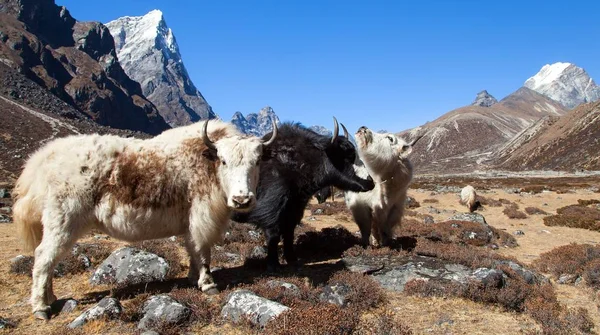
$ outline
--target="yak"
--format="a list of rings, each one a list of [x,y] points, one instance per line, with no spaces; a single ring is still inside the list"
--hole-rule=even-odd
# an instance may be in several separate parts
[[[34,317],[41,319],[49,319],[50,306],[56,299],[52,287],[53,270],[60,258],[68,252],[77,239],[93,229],[98,229],[111,236],[126,241],[136,241],[184,235],[190,260],[189,278],[204,292],[212,293],[217,291],[210,270],[211,247],[220,239],[229,225],[231,211],[250,211],[255,205],[255,194],[263,151],[276,137],[276,127],[269,141],[243,135],[231,124],[212,120],[168,130],[153,138],[145,140],[107,135],[82,135],[56,139],[46,144],[29,158],[16,184],[15,191],[14,219],[22,240],[30,250],[35,248],[31,301]]]
[[[297,257],[294,250],[294,229],[300,223],[306,206],[311,197],[319,190],[329,186],[334,186],[342,190],[350,190],[356,192],[365,192],[374,188],[373,180],[368,176],[361,178],[356,175],[354,165],[357,153],[354,145],[349,141],[347,131],[343,125],[345,137],[338,136],[339,126],[334,117],[334,131],[332,137],[320,135],[298,124],[286,123],[280,126],[276,142],[266,150],[257,189],[257,205],[252,211],[245,213],[234,213],[233,221],[252,223],[263,229],[267,242],[267,271],[274,271],[280,266],[278,255],[278,243],[283,236],[284,257],[288,265],[297,265]]]
[[[319,204],[325,203],[327,199],[333,195],[332,188],[331,186],[328,186],[321,189],[315,193],[315,196]]]

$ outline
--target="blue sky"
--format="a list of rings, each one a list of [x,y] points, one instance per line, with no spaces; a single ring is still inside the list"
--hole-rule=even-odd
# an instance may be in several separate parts
[[[236,110],[245,113],[256,112],[266,105],[272,106],[281,119],[298,121],[308,125],[319,124],[331,128],[331,116],[335,116],[353,132],[362,124],[377,130],[399,131],[431,121],[451,110],[471,103],[480,90],[486,89],[499,100],[516,90],[545,64],[560,61],[572,62],[586,69],[593,78],[600,76],[600,25],[597,20],[600,9],[600,1],[446,1],[264,0],[166,1],[144,0],[97,1],[57,0],[57,4],[66,6],[77,20],[106,22],[118,17],[142,15],[153,9],[160,9],[177,39],[185,65],[195,84],[219,116],[228,120]]]

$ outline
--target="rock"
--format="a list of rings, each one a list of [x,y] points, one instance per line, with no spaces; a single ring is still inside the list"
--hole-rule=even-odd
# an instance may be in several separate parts
[[[98,304],[91,308],[87,310],[78,317],[67,326],[72,329],[80,327],[89,321],[97,319],[104,317],[114,318],[122,313],[122,307],[120,303],[117,299],[109,297],[104,297]]]
[[[263,235],[259,232],[254,230],[250,230],[249,229],[248,234],[251,240],[256,242],[261,240],[261,235]]]
[[[440,210],[437,209],[431,206],[429,206],[428,209],[428,213],[433,214],[439,214],[441,213]]]
[[[4,214],[0,214],[0,223],[10,223],[12,221],[10,217],[9,216]]]
[[[145,303],[142,312],[143,316],[138,325],[137,329],[147,329],[157,324],[175,325],[183,322],[190,316],[191,310],[187,307],[167,295],[157,295],[149,298]]]
[[[483,90],[477,94],[475,101],[470,105],[474,106],[489,107],[497,103],[497,99],[487,92],[487,90]]]
[[[558,278],[557,283],[562,284],[574,284],[579,277],[578,275],[572,274],[563,274]]]
[[[542,233],[551,234],[551,232],[547,230],[541,230],[540,232]]]
[[[479,268],[474,270],[472,274],[472,278],[477,281],[483,284],[487,288],[501,288],[504,284],[504,274],[501,270],[485,268]]]
[[[494,244],[490,244],[489,247],[493,250],[498,250],[499,248],[499,246],[497,244],[493,243]]]
[[[283,305],[269,300],[259,296],[248,290],[236,290],[227,297],[226,302],[221,311],[222,317],[230,320],[234,322],[239,322],[244,315],[254,324],[264,326],[271,320],[289,309],[289,307]]]
[[[164,259],[152,253],[129,247],[124,247],[113,252],[95,271],[90,280],[91,284],[126,284],[130,285],[139,283],[164,280],[169,270],[169,266]]]
[[[294,296],[299,296],[301,295],[301,291],[298,286],[297,286],[293,284],[277,280],[271,280],[266,283],[266,286],[272,289],[283,288],[284,293],[287,294]]]
[[[258,259],[262,259],[267,257],[267,252],[264,246],[255,246],[249,256],[249,258]]]
[[[10,198],[11,195],[9,190],[5,188],[0,188],[0,198]]]
[[[12,208],[10,207],[2,207],[0,208],[0,212],[1,212],[5,214],[11,214],[12,212]]]
[[[449,218],[449,220],[462,221],[466,221],[480,223],[484,225],[487,225],[487,223],[484,216],[480,214],[476,213],[460,213]]]
[[[439,186],[439,185],[435,187],[434,192],[439,193],[460,193],[461,189],[460,187],[456,186]]]
[[[346,296],[350,293],[350,287],[344,284],[336,284],[334,285],[328,285],[324,287],[322,292],[319,297],[322,302],[326,302],[338,305],[339,306],[346,306],[347,302]]]
[[[309,221],[317,221],[317,218],[313,216],[311,216],[306,219]]]
[[[9,320],[4,318],[0,318],[0,329],[5,329],[12,328],[16,327],[16,324],[13,322]]]
[[[434,217],[429,216],[425,216],[423,219],[423,223],[426,224],[434,224],[435,222],[433,218]]]
[[[324,214],[324,210],[320,208],[316,208],[318,209],[313,210],[312,214],[315,215],[322,215]]]
[[[416,199],[408,195],[405,201],[405,208],[416,208],[420,207],[420,205],[418,201],[416,201]]]
[[[518,194],[522,192],[522,189],[520,188],[505,188],[503,189],[506,193],[513,194]]]
[[[497,261],[495,266],[502,265],[506,265],[517,274],[524,280],[529,284],[534,284],[547,283],[548,279],[544,276],[540,274],[537,274],[529,270],[514,262],[510,261]]]
[[[514,235],[516,235],[521,236],[526,234],[521,230],[516,230],[514,233]]]
[[[78,305],[78,301],[74,299],[68,299],[63,305],[61,309],[60,314],[66,314],[71,312],[75,310]]]

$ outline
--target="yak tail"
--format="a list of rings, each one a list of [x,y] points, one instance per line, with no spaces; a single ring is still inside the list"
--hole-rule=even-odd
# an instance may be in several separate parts
[[[31,183],[32,179],[27,180],[27,178],[19,178],[15,187],[14,192],[16,201],[13,207],[13,218],[18,230],[17,233],[26,252],[32,252],[41,243],[43,231],[42,220],[42,215],[41,208],[35,198],[30,191]]]

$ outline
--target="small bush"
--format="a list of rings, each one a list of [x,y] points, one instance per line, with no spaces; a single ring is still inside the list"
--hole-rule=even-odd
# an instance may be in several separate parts
[[[562,246],[541,254],[539,258],[533,262],[533,266],[540,271],[553,274],[557,278],[564,274],[581,276],[588,269],[589,273],[590,282],[596,284],[595,273],[598,262],[595,262],[600,259],[600,247],[586,244],[570,244]]]
[[[415,254],[419,255],[439,258],[450,262],[464,265],[473,269],[481,267],[494,268],[497,262],[503,260],[519,263],[516,259],[502,256],[488,249],[480,248],[469,245],[462,245],[447,243],[438,243],[422,238],[417,238],[417,244],[414,250]]]
[[[138,322],[143,316],[142,310],[145,302],[151,295],[147,293],[141,293],[130,299],[124,302],[123,303],[123,311],[121,315],[120,314],[120,319],[125,322]]]
[[[398,335],[412,335],[413,333],[410,328],[402,323],[388,310],[383,310],[377,312],[373,315],[360,322],[360,324],[353,334],[360,335],[387,335],[391,334]]]
[[[169,296],[191,309],[191,314],[188,323],[198,323],[205,325],[215,322],[220,318],[220,303],[217,298],[219,296],[209,297],[194,288],[184,288],[186,289],[176,288],[169,293]]]
[[[334,274],[334,275],[329,281],[329,285],[344,284],[350,287],[350,291],[347,295],[348,307],[360,311],[367,310],[385,302],[385,293],[378,283],[374,281],[371,277],[347,271],[341,271]]]
[[[10,272],[15,274],[26,275],[31,276],[34,262],[34,257],[32,256],[22,256],[24,257],[20,257],[14,261],[11,262],[10,268]]]
[[[437,199],[431,199],[427,198],[429,199],[425,199],[424,198],[423,203],[439,203],[439,200]]]
[[[550,214],[536,207],[527,207],[526,206],[525,211],[528,215],[547,215]]]
[[[588,285],[596,289],[600,289],[600,257],[592,260],[586,264],[583,270],[583,277],[587,285]]]
[[[261,242],[265,239],[260,229],[255,226],[251,224],[234,222],[232,220],[230,228],[225,237],[224,243],[239,242],[243,243],[246,242]]]
[[[598,231],[600,231],[600,210],[578,205],[570,205],[557,209],[557,215],[553,215],[544,217],[544,224],[548,226],[564,226],[574,228],[580,228]]]
[[[360,316],[354,309],[342,308],[336,305],[327,303],[320,303],[315,305],[302,308],[293,308],[281,314],[276,322],[267,323],[263,333],[270,335],[278,335],[297,334],[301,335],[326,334],[351,334],[358,324]]]
[[[509,217],[511,219],[523,219],[528,218],[526,214],[518,210],[518,205],[514,204],[506,205],[503,211],[503,213]]]
[[[476,200],[480,202],[480,204],[484,206],[495,207],[500,207],[502,206],[502,202],[501,201],[490,198],[485,197],[483,196],[477,195]]]
[[[600,204],[600,200],[595,199],[591,199],[587,200],[578,199],[578,204],[581,206],[587,206],[593,204]]]

